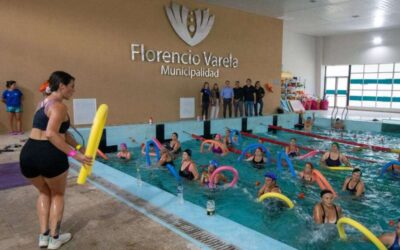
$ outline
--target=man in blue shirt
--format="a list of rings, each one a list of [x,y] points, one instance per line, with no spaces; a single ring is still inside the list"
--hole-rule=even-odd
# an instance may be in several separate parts
[[[226,82],[225,80],[225,85],[221,93],[223,100],[223,117],[226,118],[226,110],[228,106],[229,113],[229,117],[232,117],[232,105],[234,93],[232,87],[230,87],[230,82],[228,79]]]
[[[9,120],[11,132],[9,133],[14,134],[22,134],[21,121],[21,113],[22,111],[21,106],[22,92],[18,89],[16,87],[16,82],[14,81],[7,81],[6,84],[7,90],[5,90],[2,94],[2,100],[6,105],[7,112],[9,113]],[[16,120],[16,129],[14,129],[14,120]]]

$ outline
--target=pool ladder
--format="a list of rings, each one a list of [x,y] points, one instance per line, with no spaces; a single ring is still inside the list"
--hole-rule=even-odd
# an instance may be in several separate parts
[[[331,125],[333,126],[334,123],[336,119],[339,112],[339,108],[338,106],[334,106],[331,113]],[[343,121],[347,120],[348,113],[349,109],[348,111],[348,106],[347,106],[343,108],[341,115],[341,120]]]

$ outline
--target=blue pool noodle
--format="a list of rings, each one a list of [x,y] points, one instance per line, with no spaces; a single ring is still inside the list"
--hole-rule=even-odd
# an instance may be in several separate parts
[[[156,153],[156,154],[158,161],[160,158],[160,154],[159,149],[156,144],[153,140],[150,140],[146,142],[145,154],[146,158],[146,162],[147,166],[151,166],[150,153],[150,147],[152,143],[155,149]]]
[[[381,176],[386,172],[388,168],[395,164],[398,165],[400,165],[400,162],[398,161],[393,161],[386,163],[383,167],[381,171],[380,177]],[[395,172],[396,171],[393,171],[393,175],[396,175]]]
[[[278,155],[277,167],[279,171],[283,171],[282,164],[281,162],[283,157],[287,163],[289,167],[289,169],[293,177],[296,177],[296,173],[293,166],[292,162],[288,156],[284,151],[281,151]]]
[[[167,164],[166,166],[167,168],[174,177],[176,178],[177,182],[181,182],[181,178],[175,169],[174,166],[170,165],[172,164]]]
[[[231,142],[235,145],[239,145],[242,140],[241,135],[239,131],[235,129],[231,129],[230,132],[230,138]],[[238,141],[236,142],[234,142],[233,137],[236,133],[238,136]]]

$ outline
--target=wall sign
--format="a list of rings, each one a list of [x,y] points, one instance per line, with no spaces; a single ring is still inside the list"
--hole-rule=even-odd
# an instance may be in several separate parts
[[[219,68],[226,68],[235,69],[239,67],[239,60],[230,53],[226,55],[215,55],[213,52],[203,51],[197,54],[190,49],[182,52],[165,50],[150,49],[141,43],[131,43],[131,58],[133,62],[154,63],[161,63],[160,70],[160,75],[171,76],[180,76],[192,78],[196,77],[209,78],[218,78],[220,74]],[[206,38],[214,24],[215,16],[209,14],[209,10],[199,10],[189,11],[185,6],[174,3],[169,6],[165,7],[167,16],[173,28],[181,39],[191,46],[195,46]]]
[[[209,33],[214,23],[215,16],[209,14],[209,9],[201,10],[194,10],[189,11],[185,6],[173,2],[170,6],[165,7],[166,13],[171,24],[173,28],[180,38],[184,41],[190,46],[194,46],[204,40]]]

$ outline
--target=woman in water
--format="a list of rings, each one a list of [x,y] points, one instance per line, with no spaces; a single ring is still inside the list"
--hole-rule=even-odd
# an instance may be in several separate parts
[[[160,159],[158,163],[161,166],[167,166],[165,165],[169,164],[173,166],[174,166],[173,158],[172,157],[169,151],[164,147],[160,150]]]
[[[259,197],[266,193],[272,192],[277,193],[281,193],[281,191],[279,187],[276,182],[277,178],[275,174],[271,172],[264,174],[265,180],[265,182],[258,192],[258,197]]]
[[[352,172],[352,176],[346,178],[342,187],[342,191],[349,191],[351,195],[352,194],[358,197],[359,197],[363,194],[365,190],[365,186],[363,181],[361,179],[362,173],[360,169],[359,168],[355,168]]]
[[[127,160],[127,161],[131,159],[131,153],[128,151],[126,143],[122,143],[120,144],[120,148],[121,150],[117,153],[117,157],[121,159]]]
[[[316,224],[336,224],[338,220],[342,217],[342,210],[340,206],[333,204],[334,198],[333,194],[330,190],[325,189],[320,192],[321,202],[315,205],[313,212],[313,217]]]
[[[382,234],[379,238],[379,239],[384,245],[388,247],[388,250],[400,250],[400,219],[398,219],[398,222],[396,228],[394,232],[386,233]]]
[[[174,157],[175,159],[181,152],[181,144],[179,140],[178,139],[178,133],[174,132],[173,132],[171,136],[171,141],[164,146],[170,151],[170,152]]]
[[[258,147],[255,151],[254,155],[246,159],[246,161],[250,161],[252,162],[254,167],[260,169],[260,168],[264,168],[266,163],[267,163],[267,159],[264,155],[262,148]]]
[[[306,162],[305,166],[303,171],[299,173],[299,175],[302,181],[310,183],[313,183],[315,181],[313,177],[313,172],[314,168],[312,163],[310,162]]]
[[[214,144],[210,144],[209,148],[208,150],[213,152],[214,153],[219,155],[224,156],[228,153],[228,151],[226,147],[223,143],[222,140],[222,136],[220,134],[216,134],[214,138],[215,141],[220,142],[221,142],[222,146],[221,148],[219,145]]]
[[[203,185],[208,185],[210,181],[209,179],[214,171],[217,169],[218,165],[219,165],[217,161],[213,160],[211,160],[208,167],[207,171],[204,171],[200,179],[200,183]],[[225,176],[223,174],[219,173],[214,177],[214,184],[217,185],[221,182],[220,181],[224,182],[224,184],[227,180]]]
[[[325,167],[336,166],[341,166],[343,161],[346,166],[351,167],[351,165],[347,158],[342,154],[340,152],[340,148],[338,143],[334,142],[331,144],[331,148],[330,151],[324,153],[324,154],[321,158],[320,162],[321,166]]]
[[[225,137],[224,137],[223,141],[224,145],[228,148],[233,146],[233,143],[231,139],[231,133],[230,129],[226,129]]]
[[[296,143],[298,141],[294,138],[291,138],[290,140],[290,144],[285,149],[286,154],[290,157],[293,158],[291,157],[296,157],[300,155],[300,151]]]
[[[315,113],[313,113],[313,117],[309,117],[311,116],[307,117],[307,118],[304,123],[304,130],[307,131],[311,131],[315,120]]]
[[[185,178],[189,180],[195,180],[199,179],[199,176],[195,163],[191,160],[192,152],[190,149],[187,149],[183,151],[182,158],[182,164],[179,173],[180,176]]]

